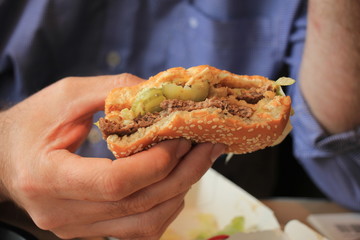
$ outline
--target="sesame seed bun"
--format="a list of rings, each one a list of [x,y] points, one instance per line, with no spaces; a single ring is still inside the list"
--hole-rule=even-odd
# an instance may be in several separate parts
[[[176,111],[172,112],[149,127],[140,128],[134,133],[124,136],[113,134],[106,136],[108,147],[116,157],[125,157],[148,148],[161,141],[176,138],[186,138],[196,143],[207,142],[227,144],[226,152],[238,154],[248,153],[278,144],[284,139],[291,129],[290,121],[291,105],[291,100],[289,96],[278,95],[273,92],[264,90],[264,97],[255,103],[248,103],[243,100],[237,100],[236,104],[253,109],[252,115],[246,118],[230,114],[216,107],[212,107],[189,111]],[[205,78],[210,84],[209,98],[224,94],[222,88],[240,88],[245,89],[256,88],[269,89],[278,87],[273,81],[261,76],[255,76],[237,75],[205,65],[188,68],[172,68],[156,75],[141,84],[129,87],[117,88],[111,91],[105,102],[105,119],[121,122],[120,111],[125,108],[131,108],[138,92],[145,88],[161,87],[163,83],[170,82],[178,84],[192,83]]]

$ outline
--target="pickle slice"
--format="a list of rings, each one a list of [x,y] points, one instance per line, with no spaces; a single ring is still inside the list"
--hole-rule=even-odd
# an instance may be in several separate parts
[[[162,89],[163,95],[168,99],[190,100],[198,102],[200,101],[204,101],[208,95],[209,93],[209,87],[210,89],[209,83],[204,81],[205,82],[201,82],[190,85],[180,86],[173,83],[167,83],[163,84]]]
[[[277,85],[276,92],[277,95],[282,96],[286,96],[282,88],[282,86],[289,86],[295,83],[295,80],[291,78],[287,77],[283,77],[279,78],[279,79],[275,81],[275,85]]]
[[[131,108],[132,111],[134,112],[135,116],[143,115],[149,112],[151,113],[160,111],[162,110],[160,106],[161,102],[166,99],[163,94],[161,89],[159,88],[149,88],[151,89],[147,89],[144,91],[139,93],[136,98]]]
[[[278,79],[275,82],[276,85],[285,86],[289,86],[295,83],[295,80],[291,78],[287,77],[282,77]]]
[[[123,119],[128,120],[133,120],[135,116],[134,117],[134,112],[131,110],[127,108],[125,108],[121,110],[120,115]]]

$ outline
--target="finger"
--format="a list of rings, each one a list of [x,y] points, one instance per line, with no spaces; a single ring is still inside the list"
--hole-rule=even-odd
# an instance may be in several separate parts
[[[190,142],[182,139],[176,139],[162,142],[148,150],[141,152],[130,157],[120,159],[113,161],[109,159],[93,158],[83,158],[71,153],[66,150],[59,150],[51,152],[47,158],[46,165],[46,173],[39,173],[43,179],[39,180],[46,183],[44,191],[52,193],[55,197],[67,199],[102,201],[117,201],[141,189],[165,178],[179,162],[183,155],[187,153],[190,148]]]
[[[220,155],[224,151],[225,145],[215,145],[208,143],[204,144],[199,144],[190,151],[166,179],[155,183],[128,196],[120,201],[116,201],[104,203],[87,203],[79,202],[78,204],[74,203],[70,208],[73,209],[74,213],[80,216],[85,213],[88,218],[84,220],[95,219],[102,219],[111,217],[116,218],[133,214],[145,211],[189,189],[194,183],[198,181],[201,177],[209,168],[212,164],[212,160]]]
[[[40,202],[35,206],[33,205],[28,212],[36,224],[43,229],[53,229],[68,225],[86,225],[101,221],[115,219],[148,211],[161,203],[145,197],[136,199],[130,200],[122,200],[114,202],[98,202],[75,200],[51,199],[51,204],[47,204],[48,199]],[[190,190],[186,188],[186,191],[177,195],[183,194],[184,195]],[[60,207],[53,207],[55,206],[62,206]],[[170,199],[166,199],[165,202]]]
[[[185,193],[183,193],[163,203],[158,205],[146,212],[121,218],[114,219],[92,223],[93,224],[79,226],[73,225],[69,225],[52,230],[54,233],[63,238],[85,237],[102,236],[111,236],[118,237],[122,239],[130,239],[144,237],[147,239],[152,239],[153,237],[160,236],[169,224],[171,223],[184,207],[184,199]]]
[[[73,202],[68,211],[80,216],[84,215],[89,219],[83,219],[87,221],[90,219],[102,219],[111,217],[116,218],[137,213],[147,210],[175,196],[184,191],[187,191],[194,183],[198,181],[201,177],[209,168],[212,164],[212,158],[217,158],[224,150],[224,145],[215,145],[208,143],[203,144],[199,144],[190,152],[186,156],[171,173],[165,180],[157,182],[128,196],[120,201],[115,201],[103,203],[79,202]],[[79,223],[82,220],[78,218]],[[71,217],[67,219],[71,221]]]
[[[171,216],[170,217],[163,225],[160,231],[159,230],[159,234],[153,237],[150,237],[132,238],[132,240],[157,240],[161,238],[161,237],[167,229],[171,223],[175,220],[184,208],[185,205],[183,200],[183,202],[175,213]]]
[[[161,202],[174,196],[188,189],[202,177],[211,166],[214,159],[221,155],[225,151],[225,146],[221,144],[214,145],[210,143],[204,143],[196,146],[191,150],[171,173],[164,181],[160,181],[131,195],[124,200],[130,202],[139,202],[139,200],[145,196],[150,199],[154,202]]]

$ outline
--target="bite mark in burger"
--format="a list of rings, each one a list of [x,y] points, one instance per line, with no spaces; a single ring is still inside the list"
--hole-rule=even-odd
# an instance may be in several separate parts
[[[291,113],[291,99],[282,92],[280,85],[288,85],[293,83],[293,79],[281,78],[276,82],[260,76],[254,76],[238,75],[206,65],[202,65],[187,69],[181,68],[171,68],[152,77],[147,81],[135,86],[112,89],[105,102],[105,117],[99,120],[98,125],[101,130],[109,148],[116,157],[125,157],[148,148],[161,141],[176,138],[186,138],[196,143],[207,142],[227,144],[226,152],[239,154],[251,152],[280,143],[291,129],[289,118]]]

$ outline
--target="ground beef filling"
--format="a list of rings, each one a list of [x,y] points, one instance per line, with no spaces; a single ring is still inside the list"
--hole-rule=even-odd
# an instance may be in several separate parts
[[[176,99],[170,99],[164,100],[161,104],[162,111],[154,113],[148,113],[142,116],[135,118],[132,123],[125,125],[120,124],[104,118],[100,118],[99,123],[100,127],[105,137],[110,136],[108,135],[116,134],[121,137],[127,135],[129,135],[135,132],[140,128],[146,127],[150,126],[158,121],[162,118],[165,117],[175,111],[192,111],[200,109],[214,107],[219,108],[228,113],[232,115],[238,116],[242,118],[248,118],[252,115],[254,110],[248,107],[232,104],[224,98],[215,98],[211,99],[207,99],[201,102],[187,101],[180,100]]]
[[[169,114],[175,111],[192,111],[205,108],[209,108],[214,107],[219,108],[233,115],[238,116],[244,118],[248,118],[252,115],[253,111],[251,108],[245,106],[241,106],[234,104],[229,103],[229,101],[224,98],[215,98],[211,99],[207,99],[201,102],[187,101],[180,100],[176,99],[166,100],[161,103],[161,108],[168,112]]]

